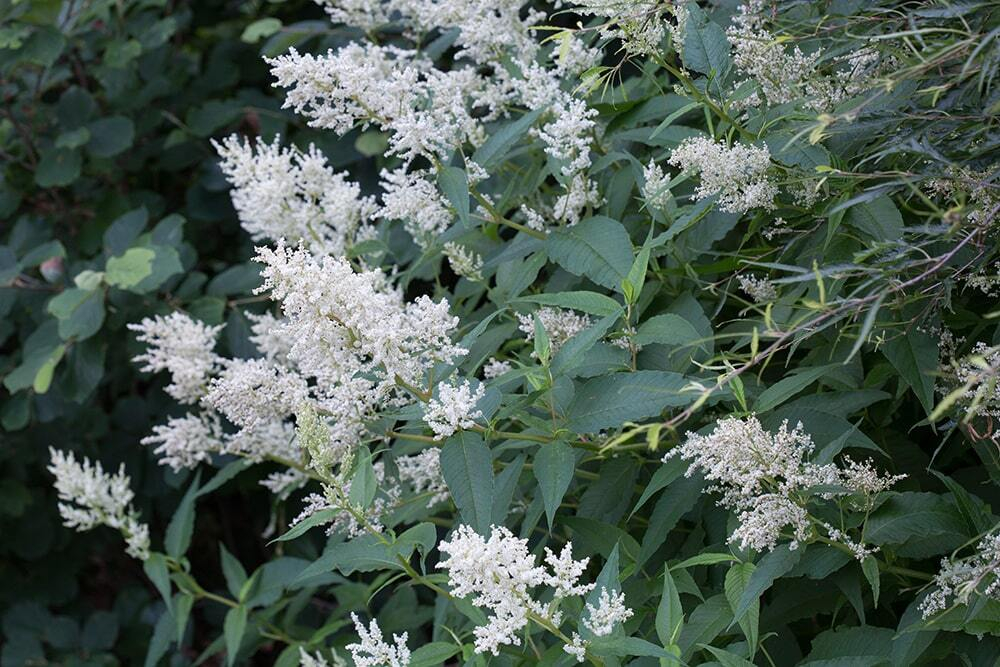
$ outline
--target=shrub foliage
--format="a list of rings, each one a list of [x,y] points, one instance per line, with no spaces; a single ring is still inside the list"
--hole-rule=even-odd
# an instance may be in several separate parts
[[[0,205],[12,224],[0,257],[4,389],[1,418],[12,445],[5,453],[4,512],[17,532],[3,566],[17,572],[72,552],[79,561],[48,582],[18,573],[21,603],[4,615],[4,665],[55,655],[95,661],[144,653],[146,662],[298,665],[573,664],[930,664],[956,658],[975,665],[1000,655],[1000,535],[992,509],[1000,475],[994,419],[1000,418],[997,130],[1000,15],[992,3],[582,1],[572,4],[408,0],[322,3],[318,8],[275,5],[234,17],[225,3],[11,5],[0,58],[9,105],[0,137],[7,162]],[[112,604],[80,621],[79,580],[94,576],[67,536],[48,529],[57,510],[66,527],[124,537],[126,556],[101,550],[101,566],[132,573]],[[136,625],[137,639],[118,634],[119,623]]]

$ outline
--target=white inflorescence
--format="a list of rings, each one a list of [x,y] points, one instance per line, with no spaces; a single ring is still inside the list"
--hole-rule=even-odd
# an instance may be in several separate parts
[[[160,458],[160,465],[169,465],[175,472],[183,468],[193,468],[201,462],[209,461],[213,453],[221,452],[223,446],[222,441],[223,435],[221,425],[213,413],[205,414],[190,414],[177,418],[171,418],[164,424],[154,426],[152,434],[143,438],[141,444],[155,447],[154,451]]]
[[[444,252],[453,271],[458,275],[474,281],[483,281],[482,269],[483,263],[480,255],[464,246],[453,242],[446,242],[443,247]]]
[[[372,619],[367,628],[363,625],[357,615],[352,612],[351,616],[360,640],[360,643],[348,644],[345,648],[350,652],[356,667],[406,667],[410,664],[411,654],[406,644],[408,636],[405,632],[401,635],[393,634],[393,645],[388,644],[384,639],[382,632],[376,620]]]
[[[482,418],[482,412],[475,407],[485,394],[485,387],[478,383],[474,391],[469,380],[465,380],[460,383],[451,382],[438,385],[438,395],[428,401],[425,407],[424,420],[434,433],[436,441],[447,438],[459,430],[474,427],[476,419]]]
[[[636,55],[651,55],[657,53],[663,39],[667,32],[683,34],[683,25],[674,26],[668,23],[663,15],[664,8],[669,5],[653,0],[636,0],[625,2],[618,0],[576,0],[576,11],[607,19],[601,26],[600,31],[601,36],[606,39],[620,39],[626,51]],[[677,14],[678,24],[682,23],[685,14]]]
[[[665,456],[664,461],[675,456],[691,462],[687,475],[700,471],[711,484],[705,491],[722,493],[721,505],[735,510],[740,524],[729,539],[744,549],[773,550],[787,527],[791,532],[790,549],[810,538],[814,529],[806,508],[814,487],[843,487],[843,491],[823,491],[818,497],[828,499],[838,495],[852,495],[857,502],[870,509],[875,496],[904,477],[881,475],[867,463],[858,463],[846,458],[846,468],[842,469],[833,464],[816,464],[807,460],[815,447],[800,423],[790,431],[786,420],[776,434],[766,431],[754,415],[746,419],[728,418],[719,420],[710,435],[688,433],[686,441]],[[860,560],[872,552],[860,544],[840,540],[850,548]]]
[[[167,316],[155,316],[127,326],[130,330],[138,332],[137,340],[147,344],[147,351],[132,360],[144,364],[140,370],[147,372],[168,371],[171,375],[171,382],[166,389],[167,393],[181,403],[194,403],[201,399],[207,389],[209,376],[217,369],[220,359],[213,351],[216,338],[223,326],[208,326],[181,312],[174,312]]]
[[[505,527],[492,526],[489,540],[485,540],[468,526],[462,524],[452,534],[450,540],[439,543],[439,550],[448,557],[438,563],[437,567],[447,570],[453,595],[463,598],[473,594],[472,604],[490,610],[491,614],[486,625],[474,629],[476,653],[489,652],[497,656],[502,645],[520,645],[519,632],[526,626],[531,615],[543,618],[556,627],[561,624],[561,615],[554,607],[557,600],[570,595],[582,595],[593,587],[577,583],[588,561],[572,561],[572,546],[567,545],[558,557],[547,550],[546,562],[554,569],[550,574],[544,566],[537,566],[535,557],[528,551],[527,540],[517,538]],[[532,595],[532,589],[542,585],[555,589],[555,599],[549,606],[540,602]]]
[[[511,362],[504,360],[498,360],[495,358],[491,357],[483,367],[483,375],[485,379],[494,379],[510,371],[513,368]]]
[[[601,588],[597,606],[587,603],[586,607],[587,614],[582,623],[596,636],[607,636],[613,631],[613,627],[631,618],[634,612],[629,608],[625,606],[625,598],[623,593],[610,592],[605,588]]]
[[[766,278],[761,278],[750,275],[739,275],[738,280],[742,291],[753,299],[757,303],[763,303],[774,301],[778,296],[777,288]]]
[[[364,231],[376,208],[372,197],[361,197],[359,186],[331,169],[320,151],[311,144],[305,153],[293,147],[282,149],[279,137],[270,144],[260,140],[255,145],[231,136],[219,143],[213,143],[221,158],[220,167],[232,185],[231,197],[243,227],[256,240],[302,242],[315,252],[342,256],[359,236],[370,236],[370,230]]]
[[[126,551],[132,557],[143,560],[149,557],[149,526],[138,521],[138,513],[131,505],[134,495],[131,489],[131,479],[124,473],[124,464],[114,476],[105,472],[99,462],[91,463],[86,457],[77,463],[74,455],[50,448],[51,462],[47,469],[55,476],[55,486],[60,502],[58,506],[66,526],[81,531],[89,530],[99,525],[105,525],[121,532],[126,541]]]
[[[291,343],[288,354],[290,361],[316,380],[311,390],[315,404],[329,414],[333,448],[351,448],[364,431],[364,423],[382,404],[412,400],[400,391],[399,385],[422,386],[425,374],[436,362],[450,363],[467,352],[450,340],[459,320],[449,314],[447,301],[434,302],[425,295],[408,304],[389,286],[385,275],[377,271],[356,272],[343,258],[315,257],[302,249],[293,250],[279,243],[276,249],[258,248],[258,260],[265,264],[263,290],[270,290],[272,298],[280,303],[285,317],[280,330]]]
[[[233,423],[245,429],[252,429],[264,423],[283,420],[293,415],[300,406],[309,400],[309,388],[305,380],[296,373],[278,367],[264,359],[234,359],[227,362],[219,376],[212,380],[209,391],[203,399],[205,404],[217,410]]]
[[[423,494],[428,495],[427,507],[431,507],[450,498],[450,493],[442,475],[440,464],[440,449],[435,447],[423,451],[418,454],[400,457],[395,460],[399,473],[400,480],[411,485],[414,493],[418,495]]]
[[[773,200],[778,193],[778,187],[769,180],[767,172],[770,167],[770,153],[766,147],[737,144],[730,148],[707,137],[686,138],[671,154],[668,163],[685,171],[698,174],[701,181],[694,194],[698,200],[718,195],[720,208],[726,212],[744,213],[753,208],[774,209]]]
[[[944,610],[951,604],[967,604],[972,594],[982,595],[995,600],[1000,600],[1000,534],[990,534],[983,538],[976,547],[976,552],[970,557],[963,559],[946,558],[942,560],[941,569],[934,579],[934,588],[920,604],[924,619]]]
[[[328,662],[318,651],[314,656],[306,652],[304,648],[299,647],[299,667],[347,667],[347,663],[343,658],[339,656],[335,650],[332,651],[332,662]]]
[[[526,340],[530,342],[534,339],[534,317],[538,318],[549,338],[551,351],[554,355],[561,346],[574,336],[592,325],[592,321],[588,315],[579,315],[571,310],[552,307],[542,307],[535,312],[533,316],[529,314],[517,314],[519,322],[519,330],[526,334]]]
[[[642,190],[647,206],[660,210],[665,209],[673,196],[669,188],[670,177],[655,162],[650,161],[643,171],[644,184]]]

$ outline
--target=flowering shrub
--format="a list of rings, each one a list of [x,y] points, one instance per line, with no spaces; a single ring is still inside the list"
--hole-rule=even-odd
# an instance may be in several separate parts
[[[128,324],[144,348],[132,361],[162,379],[177,408],[141,440],[171,473],[191,471],[186,492],[160,538],[132,505],[126,477],[53,449],[51,467],[67,527],[118,529],[163,601],[146,664],[174,649],[282,665],[589,664],[916,664],[955,654],[978,663],[1000,651],[997,521],[989,506],[1000,471],[992,420],[997,408],[998,186],[996,180],[997,8],[984,5],[745,2],[738,6],[583,0],[577,3],[320,2],[349,41],[326,52],[290,49],[265,59],[287,106],[317,130],[339,137],[360,131],[372,161],[349,174],[335,169],[336,153],[268,133],[213,141],[261,279],[253,297],[232,305],[249,326],[246,350],[218,345],[228,327],[181,306]],[[198,504],[228,484],[252,478],[268,501],[270,518],[253,562],[218,546],[223,581],[208,584],[192,550]]]

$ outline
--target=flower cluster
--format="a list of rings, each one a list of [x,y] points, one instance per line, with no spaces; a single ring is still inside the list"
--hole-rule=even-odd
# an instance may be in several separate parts
[[[348,644],[346,648],[350,653],[356,667],[408,667],[411,659],[411,654],[406,644],[409,635],[405,632],[401,635],[393,635],[393,645],[388,644],[384,639],[382,632],[376,620],[372,619],[367,629],[361,622],[356,614],[352,612],[351,617],[360,640],[359,643]]]
[[[48,470],[55,478],[55,486],[60,502],[58,506],[65,526],[81,531],[87,531],[99,525],[105,525],[121,532],[126,542],[126,552],[131,556],[140,560],[148,559],[150,545],[148,525],[140,522],[138,513],[131,505],[134,495],[131,489],[131,480],[125,473],[123,464],[114,475],[105,472],[99,462],[92,463],[84,457],[79,463],[72,454],[50,448],[51,461]]]
[[[964,559],[946,558],[942,560],[940,571],[936,574],[933,583],[934,587],[919,605],[925,619],[946,609],[952,601],[957,604],[966,604],[972,595],[977,594],[1000,601],[1000,555],[1000,534],[991,534],[986,536],[978,543],[974,555]]]
[[[763,303],[774,301],[778,296],[777,290],[770,280],[750,275],[739,275],[738,280],[742,291],[753,299],[757,303]]]
[[[686,138],[671,154],[667,163],[686,172],[699,174],[700,182],[694,194],[698,200],[717,195],[719,199],[719,206],[723,211],[744,213],[753,208],[774,209],[773,201],[778,192],[777,186],[769,179],[770,153],[766,147],[740,144],[728,147],[723,143],[718,143],[707,137],[701,136]]]
[[[218,367],[221,360],[214,352],[215,340],[222,327],[205,325],[177,311],[167,316],[158,316],[144,319],[140,323],[127,325],[129,329],[138,332],[137,340],[147,344],[147,351],[132,360],[144,364],[140,369],[145,372],[169,371],[172,381],[166,388],[167,393],[181,403],[189,404],[197,402],[204,393],[210,376]]]
[[[730,537],[730,541],[757,550],[773,550],[787,527],[791,532],[790,548],[809,540],[818,526],[811,520],[807,506],[813,494],[827,500],[839,495],[852,495],[869,509],[877,495],[905,476],[880,475],[870,464],[847,460],[843,469],[833,464],[817,464],[808,460],[814,449],[813,441],[800,424],[790,430],[786,420],[775,434],[766,431],[754,415],[746,419],[728,418],[719,420],[710,435],[689,433],[685,442],[665,455],[664,461],[676,456],[691,463],[686,475],[701,472],[711,484],[705,491],[722,493],[721,506],[736,510],[739,526]],[[860,560],[871,552],[865,546],[844,541]],[[813,491],[814,487],[822,487],[821,493]]]
[[[485,394],[485,387],[479,383],[473,391],[469,379],[459,383],[451,382],[438,385],[438,395],[430,399],[425,406],[424,420],[435,434],[435,439],[440,440],[447,438],[459,430],[474,427],[476,419],[482,418],[482,412],[475,407]]]
[[[526,340],[530,342],[534,339],[534,319],[538,319],[549,338],[551,351],[554,355],[562,345],[577,334],[591,326],[592,320],[588,315],[580,315],[571,310],[552,307],[542,307],[533,314],[517,314],[519,322],[519,328],[526,336]]]
[[[361,196],[359,186],[331,169],[322,153],[312,144],[305,153],[295,148],[281,149],[279,136],[269,144],[260,139],[255,145],[231,135],[220,143],[213,144],[220,156],[220,167],[232,185],[231,198],[243,227],[255,241],[276,241],[280,239],[303,243],[317,253],[339,256],[345,253],[357,241],[371,236],[370,219],[377,209],[373,198]]]
[[[546,547],[545,565],[539,566],[527,547],[527,540],[517,538],[505,527],[492,526],[488,541],[469,527],[461,524],[452,534],[450,540],[441,542],[437,548],[448,557],[439,562],[437,567],[447,570],[452,592],[457,597],[473,596],[472,603],[492,612],[487,624],[474,629],[476,652],[498,654],[501,645],[520,645],[519,633],[533,617],[558,628],[562,622],[562,614],[558,608],[559,602],[568,597],[585,595],[593,589],[593,584],[580,584],[579,579],[587,565],[588,559],[577,561],[572,558],[572,545],[568,542],[558,556]],[[624,597],[603,591],[596,607],[588,605],[589,617],[583,623],[589,629],[605,630],[631,616],[631,610],[624,607]],[[543,585],[552,589],[552,601],[547,604],[541,602],[532,589]],[[586,646],[581,640],[565,647],[567,651],[580,657]]]

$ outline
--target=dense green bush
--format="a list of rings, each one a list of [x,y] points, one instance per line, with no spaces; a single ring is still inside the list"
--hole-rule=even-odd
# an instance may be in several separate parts
[[[1000,418],[998,87],[1000,12],[992,3],[582,1],[578,4],[399,1],[319,3],[325,8],[279,4],[234,11],[226,3],[11,5],[0,54],[5,95],[3,212],[12,224],[0,251],[3,459],[4,592],[4,665],[37,659],[203,662],[270,664],[601,664],[992,664],[1000,653],[1000,545],[994,512],[1000,468],[994,419]],[[64,523],[81,531],[102,523],[121,532],[131,558],[108,549],[113,531],[76,536],[57,528],[54,474]]]

